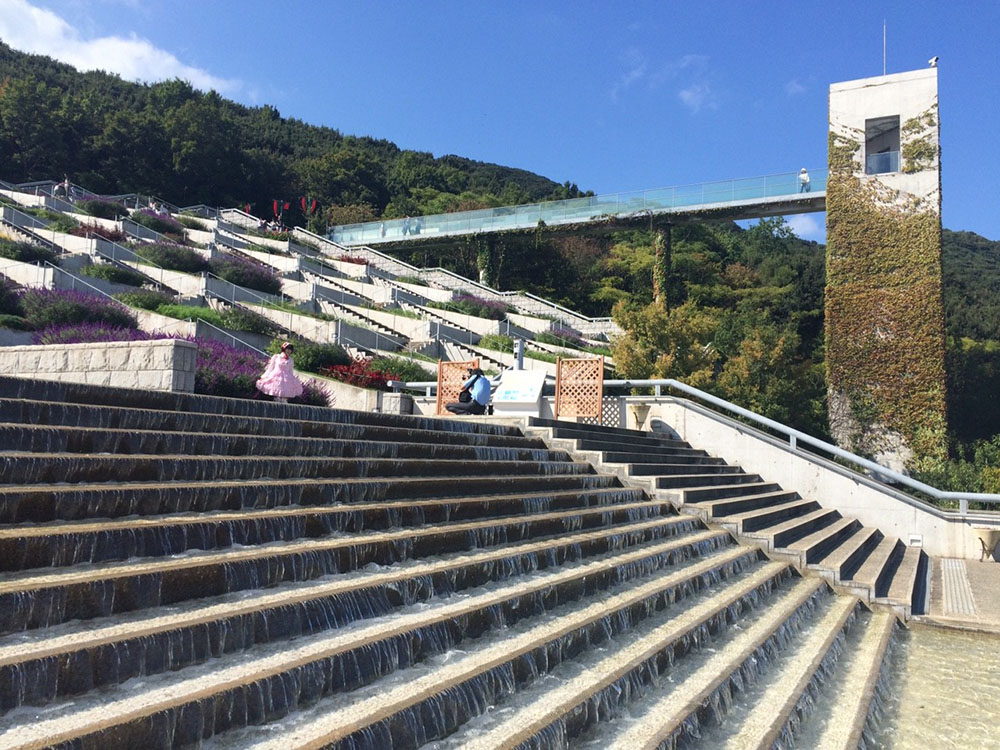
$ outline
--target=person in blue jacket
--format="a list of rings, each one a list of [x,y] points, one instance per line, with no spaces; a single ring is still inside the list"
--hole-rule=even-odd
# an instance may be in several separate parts
[[[484,414],[491,395],[491,384],[480,368],[469,368],[470,377],[463,383],[458,402],[448,402],[445,408],[450,412],[456,414],[468,414],[479,415]],[[462,392],[470,395],[469,400],[463,400]]]

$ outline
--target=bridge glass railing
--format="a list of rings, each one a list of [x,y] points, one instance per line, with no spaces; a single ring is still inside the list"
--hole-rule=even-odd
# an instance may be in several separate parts
[[[443,214],[378,221],[333,227],[328,236],[332,241],[346,245],[370,245],[410,238],[532,228],[542,221],[548,226],[589,221],[604,217],[644,212],[663,213],[700,207],[759,202],[796,196],[802,193],[826,191],[827,169],[812,171],[809,180],[804,186],[798,172],[646,190]]]

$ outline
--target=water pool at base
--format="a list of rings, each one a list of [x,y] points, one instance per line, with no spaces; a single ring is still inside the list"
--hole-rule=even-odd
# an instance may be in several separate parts
[[[908,632],[902,634],[892,656],[889,685],[883,724],[877,728],[867,750],[942,750],[948,748],[967,750],[1000,750],[1000,635],[959,631],[918,625],[913,625]]]

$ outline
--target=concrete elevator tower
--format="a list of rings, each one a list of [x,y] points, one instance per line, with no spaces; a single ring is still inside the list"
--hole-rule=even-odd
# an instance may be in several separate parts
[[[937,67],[834,84],[829,91],[829,175],[826,191],[827,219],[826,355],[830,426],[835,440],[844,448],[870,456],[893,469],[904,468],[914,456],[942,455],[946,449],[945,344],[942,298],[940,153]]]

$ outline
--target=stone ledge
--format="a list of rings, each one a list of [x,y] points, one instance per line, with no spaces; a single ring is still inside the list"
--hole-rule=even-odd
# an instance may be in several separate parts
[[[81,344],[12,346],[0,348],[0,375],[97,385],[190,393],[194,392],[196,346],[189,341],[170,339],[147,341],[106,342]]]

